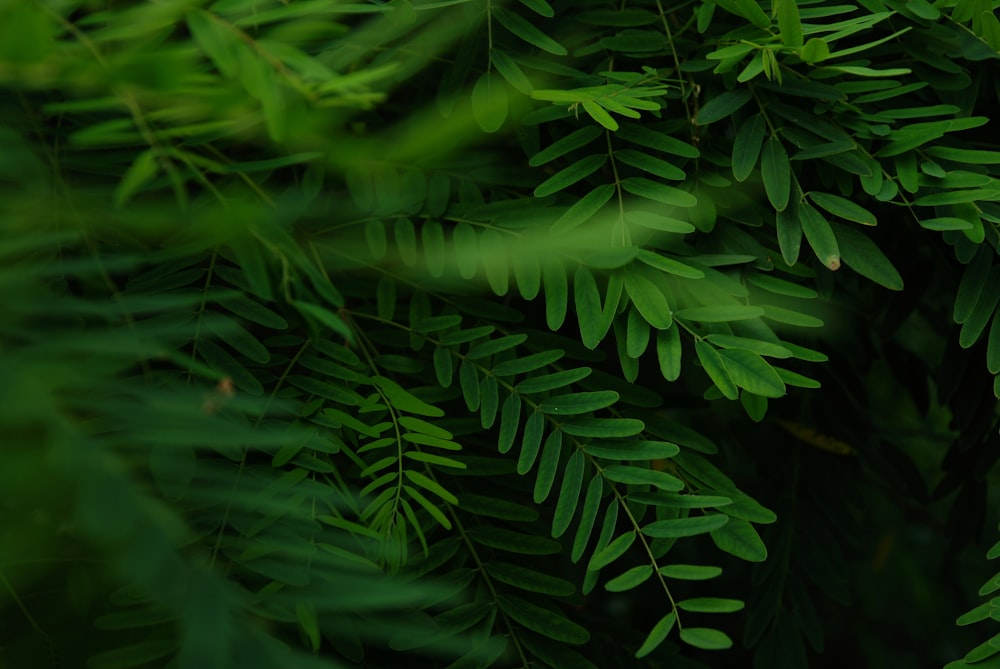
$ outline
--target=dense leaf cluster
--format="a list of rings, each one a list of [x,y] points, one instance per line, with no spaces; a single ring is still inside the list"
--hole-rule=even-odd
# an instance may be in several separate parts
[[[1000,145],[985,133],[999,97],[1000,23],[986,0],[163,0],[131,3],[13,0],[0,4],[0,661],[16,667],[708,667],[999,666],[1000,644],[951,627],[985,577],[978,547],[971,558],[959,551],[995,522],[996,397],[1000,397]],[[996,624],[995,596],[957,620]]]

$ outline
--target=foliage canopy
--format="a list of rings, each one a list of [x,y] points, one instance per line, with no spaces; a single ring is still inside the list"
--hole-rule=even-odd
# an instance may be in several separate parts
[[[10,666],[201,667],[675,667],[999,666],[997,577],[982,563],[981,528],[996,526],[996,397],[1000,397],[1000,150],[987,125],[1000,99],[1000,24],[988,0],[814,0],[582,1],[400,0],[369,2],[243,0],[130,2],[0,0],[0,424],[3,430],[0,660]]]

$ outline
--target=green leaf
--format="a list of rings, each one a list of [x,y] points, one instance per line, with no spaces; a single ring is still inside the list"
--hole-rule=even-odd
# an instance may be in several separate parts
[[[637,536],[634,532],[627,532],[612,541],[594,554],[588,564],[587,571],[597,571],[610,564],[622,556],[631,546],[634,542]]]
[[[541,446],[545,423],[544,418],[540,412],[536,411],[531,414],[526,422],[522,442],[522,446],[517,465],[517,471],[519,475],[525,475],[533,468]]]
[[[570,232],[593,217],[611,198],[615,191],[613,184],[605,184],[594,189],[576,202],[553,223],[550,232],[554,235],[561,235]]]
[[[498,442],[498,449],[501,454],[507,453],[512,448],[516,435],[520,420],[522,403],[520,395],[516,393],[512,393],[504,400],[501,410],[501,421]],[[529,417],[529,424],[532,422]],[[527,439],[527,430],[525,436]]]
[[[875,225],[877,221],[874,215],[869,211],[849,200],[840,196],[819,192],[809,192],[809,197],[815,204],[832,214],[846,220],[855,222],[865,225]]]
[[[718,630],[707,628],[701,628],[685,627],[680,630],[680,636],[681,640],[690,645],[705,650],[724,650],[732,647],[733,643],[731,639],[724,633]]]
[[[624,217],[627,222],[647,228],[664,232],[680,234],[686,234],[697,230],[691,223],[675,218],[655,213],[642,211],[626,211]]]
[[[767,29],[771,28],[771,20],[763,10],[757,0],[733,0],[733,4],[737,8],[739,14],[748,19],[758,28]]]
[[[991,374],[1000,374],[1000,309],[994,315],[991,325],[988,337],[987,354],[987,367]]]
[[[626,164],[668,180],[684,180],[686,176],[683,170],[671,163],[643,152],[629,149],[622,149],[615,152],[615,158]]]
[[[483,429],[490,429],[495,422],[499,400],[499,385],[495,376],[491,375],[485,375],[480,382],[480,418]]]
[[[639,197],[666,205],[685,208],[692,207],[697,204],[697,198],[691,193],[640,177],[629,177],[622,181],[622,187],[628,192]]]
[[[636,359],[640,359],[648,346],[650,330],[649,324],[645,321],[636,309],[634,308],[628,310],[626,329],[626,344],[625,348],[627,356]]]
[[[512,376],[538,370],[558,361],[566,354],[562,349],[552,349],[511,360],[507,360],[497,364],[492,371],[493,375],[500,377]]]
[[[955,296],[953,311],[953,318],[956,323],[963,324],[970,317],[986,286],[989,279],[995,253],[985,248],[980,248],[966,267],[964,271]]]
[[[524,343],[528,338],[526,334],[520,333],[488,340],[479,344],[473,345],[466,354],[467,360],[479,360],[514,348]]]
[[[479,250],[478,237],[475,230],[468,223],[460,222],[453,230],[453,241],[456,260],[460,275],[464,279],[468,280],[475,276],[480,255]]]
[[[782,143],[776,136],[772,136],[765,144],[762,152],[761,163],[761,173],[767,197],[777,212],[783,211],[788,205],[791,189],[791,171],[789,159]]]
[[[600,505],[603,489],[603,479],[599,474],[595,474],[589,482],[581,512],[580,521],[574,539],[571,552],[571,560],[575,565],[584,554],[589,541]]]
[[[714,513],[712,514],[702,515],[656,521],[649,523],[642,528],[643,534],[656,538],[671,538],[686,537],[715,531],[730,522],[730,517],[723,514]]]
[[[610,460],[645,461],[669,458],[673,457],[679,453],[680,449],[676,444],[660,441],[629,441],[620,443],[606,443],[590,442],[584,445],[583,450],[593,456]]]
[[[582,487],[585,459],[582,451],[576,450],[570,458],[564,470],[563,480],[553,516],[552,527],[552,538],[558,538],[567,530],[575,514]]]
[[[645,249],[639,249],[636,254],[636,258],[645,264],[656,269],[685,278],[694,279],[702,279],[705,275],[702,270],[659,253]]]
[[[572,583],[563,579],[519,565],[497,560],[492,560],[484,565],[486,570],[492,577],[501,582],[525,590],[560,597],[572,595],[575,589]]]
[[[818,294],[816,290],[800,284],[784,280],[770,274],[760,273],[753,273],[746,277],[747,282],[775,294],[805,299],[811,299],[816,298]]]
[[[690,144],[677,139],[666,133],[636,124],[624,124],[617,133],[618,138],[658,151],[687,158],[696,158],[700,156],[700,152]]]
[[[493,72],[486,72],[478,78],[472,92],[472,107],[473,117],[482,130],[488,133],[497,132],[503,125],[508,115],[508,99],[505,82]]]
[[[609,465],[604,468],[603,473],[608,480],[631,485],[651,485],[661,490],[672,491],[681,491],[685,487],[683,481],[665,472],[646,468],[627,465]]]
[[[487,281],[492,291],[499,296],[505,296],[509,288],[509,271],[508,254],[504,238],[497,230],[490,228],[483,231],[480,236],[480,250]]]
[[[580,159],[553,175],[535,188],[534,195],[539,198],[546,197],[565,189],[590,175],[602,167],[607,160],[607,154],[591,154]]]
[[[550,397],[540,403],[538,408],[542,413],[561,415],[574,415],[587,413],[612,406],[618,401],[619,395],[616,391],[601,391],[583,392],[560,395]]]
[[[557,641],[577,645],[585,643],[590,639],[590,633],[584,628],[561,615],[512,595],[502,595],[496,600],[501,609],[515,621],[526,628],[541,635]]]
[[[624,278],[625,288],[633,304],[646,321],[653,327],[660,330],[670,328],[672,321],[671,310],[662,291],[654,284],[644,277],[633,271],[626,271]]]
[[[763,305],[765,318],[778,322],[801,327],[823,327],[823,321],[813,316],[781,307],[770,305]],[[782,344],[791,350],[796,357],[800,357],[794,353],[798,348],[792,348],[787,342]]]
[[[450,504],[457,505],[458,501],[456,497],[445,489],[438,483],[421,473],[416,471],[406,469],[403,473],[411,482],[433,493]]]
[[[552,161],[586,145],[601,136],[602,130],[593,126],[585,126],[566,135],[533,156],[529,160],[529,166],[537,167]]]
[[[533,494],[533,499],[536,504],[541,504],[549,495],[558,470],[562,445],[562,431],[557,429],[549,434],[544,443],[538,468]]]
[[[553,555],[559,553],[561,549],[560,544],[548,537],[522,533],[508,530],[493,525],[481,526],[469,527],[465,532],[473,542],[499,550],[525,555]]]
[[[659,573],[666,578],[671,578],[681,580],[709,580],[721,575],[722,569],[715,566],[690,565],[684,564],[676,564],[664,566],[659,568]]]
[[[925,149],[926,153],[932,156],[946,160],[953,161],[962,165],[1000,165],[1000,151],[970,149],[966,149],[938,146],[932,146]]]
[[[803,61],[810,64],[814,64],[825,60],[830,57],[830,49],[828,44],[823,38],[811,38],[806,42],[804,47],[800,52],[800,56]]]
[[[470,411],[477,411],[480,404],[480,385],[477,371],[475,365],[467,359],[462,362],[459,372],[459,379],[463,397],[467,406]]]
[[[764,356],[782,359],[792,357],[792,353],[785,345],[730,335],[716,334],[712,334],[707,337],[708,341],[722,348],[733,349],[744,349],[758,354]]]
[[[585,99],[581,103],[586,113],[604,128],[613,132],[619,129],[618,123],[602,106],[592,99]]]
[[[581,264],[577,269],[574,275],[574,301],[576,313],[581,335],[581,341],[588,349],[595,349],[603,338],[603,333],[600,328],[602,312],[600,293],[593,275],[587,267]]]
[[[937,218],[926,219],[918,221],[920,225],[926,229],[936,231],[961,230],[968,230],[974,227],[972,223],[964,219],[953,217],[935,217]]]
[[[672,629],[676,621],[676,612],[672,611],[657,622],[649,633],[641,646],[636,652],[635,657],[639,659],[646,656],[658,648],[667,637]]]
[[[501,7],[492,6],[493,16],[510,32],[526,42],[556,56],[565,56],[568,52],[564,47],[520,16]]]
[[[682,346],[678,327],[672,327],[665,330],[660,330],[657,334],[656,341],[657,357],[661,373],[666,381],[675,381],[680,377],[682,357]]]
[[[766,122],[762,114],[757,113],[745,120],[737,133],[734,141],[732,155],[732,170],[735,178],[740,182],[744,181],[749,177],[757,163],[761,150],[766,130]]]
[[[447,253],[443,228],[440,222],[432,219],[424,222],[421,228],[421,238],[424,256],[429,272],[433,277],[441,277],[445,273],[447,258]]]
[[[558,330],[565,319],[568,300],[568,281],[565,270],[561,262],[551,254],[544,258],[542,269],[545,302],[546,322],[550,330]]]
[[[519,92],[525,95],[530,95],[533,89],[533,86],[528,78],[514,59],[504,51],[495,48],[490,51],[490,58],[492,63],[507,82]]]
[[[605,585],[605,589],[610,592],[622,592],[627,591],[639,586],[650,578],[653,573],[653,566],[646,564],[634,567],[614,578],[608,581]]]
[[[565,388],[580,381],[590,375],[592,371],[590,367],[580,367],[526,379],[517,385],[515,389],[519,394],[530,394],[544,392]]]
[[[841,260],[839,246],[831,225],[821,213],[809,204],[803,202],[798,205],[799,219],[805,236],[817,257],[830,271],[839,269]]]
[[[519,0],[522,4],[543,17],[550,18],[554,17],[554,10],[546,0]]]
[[[777,16],[780,36],[783,45],[787,47],[799,47],[803,45],[803,29],[796,0],[779,0],[777,7]]]
[[[576,418],[562,424],[562,430],[568,434],[581,437],[608,438],[621,438],[633,436],[640,433],[646,427],[641,420],[628,418]]]
[[[700,340],[695,340],[695,350],[700,362],[712,381],[727,399],[734,400],[738,398],[737,388],[720,354],[712,345]]]
[[[785,386],[775,370],[758,354],[746,349],[733,348],[723,350],[719,352],[733,381],[737,386],[755,394],[765,397],[782,397],[786,391]]]
[[[838,242],[842,260],[847,266],[875,282],[891,290],[903,290],[903,280],[899,273],[888,259],[869,237],[854,229],[839,225],[834,229]]]
[[[757,306],[741,305],[721,305],[719,306],[709,306],[685,308],[674,313],[675,317],[685,320],[707,323],[730,322],[758,318],[764,314],[763,309]]]
[[[373,384],[381,390],[393,407],[400,411],[427,417],[444,417],[444,411],[438,407],[433,406],[424,402],[403,388],[395,382],[385,377],[376,375],[372,377]]]
[[[751,93],[743,87],[735,90],[725,92],[708,100],[699,110],[694,121],[697,125],[707,125],[716,121],[729,117],[745,105],[752,97]]]
[[[776,212],[776,223],[777,237],[783,261],[790,266],[794,266],[798,260],[802,236],[802,229],[798,215],[798,207],[794,203],[783,211]]]
[[[707,613],[729,613],[742,610],[745,606],[743,601],[734,599],[707,597],[702,598],[695,598],[678,601],[676,606],[680,609],[685,611]]]
[[[751,562],[764,562],[767,557],[767,550],[758,533],[749,522],[738,518],[731,518],[729,522],[722,527],[711,532],[711,537],[718,548],[739,558]]]

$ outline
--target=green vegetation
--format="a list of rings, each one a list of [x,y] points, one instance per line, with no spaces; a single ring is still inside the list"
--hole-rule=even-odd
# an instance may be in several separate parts
[[[999,557],[996,461],[1000,376],[1000,146],[990,120],[1000,102],[1000,23],[989,0],[694,0],[690,1],[294,0],[140,1],[0,0],[0,667],[43,667],[585,669],[680,667],[1000,667],[1000,577],[983,557]]]

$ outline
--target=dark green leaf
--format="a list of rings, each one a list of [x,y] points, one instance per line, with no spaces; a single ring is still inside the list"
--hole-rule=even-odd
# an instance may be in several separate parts
[[[533,493],[533,499],[536,504],[542,503],[548,496],[550,492],[559,468],[562,445],[562,430],[553,430],[546,439],[543,446]]]
[[[582,450],[576,450],[570,458],[564,470],[562,485],[553,515],[552,528],[552,535],[554,539],[565,533],[571,523],[576,511],[582,486],[585,460]]]
[[[570,186],[587,177],[602,167],[607,159],[607,154],[593,154],[580,159],[550,177],[534,189],[535,197],[542,198],[556,193]]]
[[[650,180],[642,177],[628,177],[622,183],[622,187],[628,192],[642,198],[670,206],[686,208],[696,206],[697,198],[689,192]]]
[[[646,525],[642,529],[643,534],[656,538],[672,538],[692,536],[705,533],[713,532],[730,522],[730,516],[715,513],[714,514],[691,516],[680,518],[655,521]]]
[[[505,399],[501,408],[501,421],[498,442],[498,449],[500,453],[507,453],[512,448],[516,435],[520,421],[522,402],[519,394],[511,392]]]
[[[718,548],[739,558],[751,562],[763,562],[767,557],[767,550],[759,535],[750,523],[738,518],[731,518],[727,524],[711,533],[713,541]]]
[[[587,413],[611,406],[618,401],[619,395],[614,391],[595,391],[568,394],[550,397],[539,404],[539,411],[550,414],[561,415],[573,415]]]
[[[576,645],[586,643],[591,636],[587,630],[559,614],[531,603],[513,595],[504,595],[498,598],[498,603],[501,609],[514,620],[526,628],[543,636],[562,642]]]
[[[526,423],[522,442],[522,446],[517,465],[517,472],[522,475],[528,473],[533,467],[539,451],[543,434],[544,426],[544,419],[541,413],[536,411],[530,415]]]
[[[493,15],[505,28],[518,37],[528,43],[552,54],[558,56],[564,56],[568,54],[565,48],[522,17],[508,10],[496,6],[492,7]]]
[[[592,557],[588,564],[587,571],[594,571],[599,570],[621,557],[631,546],[634,542],[637,536],[634,532],[629,532],[618,537],[596,552]]]
[[[860,274],[891,290],[903,290],[903,280],[899,273],[888,259],[869,237],[854,229],[838,225],[834,229],[838,242],[842,260],[846,265]]]
[[[603,469],[606,478],[612,481],[632,485],[651,485],[659,489],[669,491],[679,491],[684,489],[683,481],[663,471],[627,465],[609,465]]]
[[[522,566],[496,560],[492,560],[485,565],[486,571],[494,578],[501,582],[527,591],[536,592],[553,596],[568,596],[573,594],[575,589],[572,583],[560,578]]]
[[[684,564],[676,564],[660,567],[659,573],[665,577],[681,580],[709,580],[721,575],[722,569],[718,567],[712,566],[688,565]]]
[[[676,603],[678,608],[685,611],[707,613],[729,613],[738,611],[744,608],[744,602],[740,600],[721,598],[705,597],[682,600]]]
[[[776,136],[772,136],[765,144],[762,152],[761,165],[761,172],[766,194],[773,207],[779,212],[784,210],[788,206],[791,189],[791,172],[789,160],[783,144]]]
[[[571,552],[571,560],[575,565],[583,555],[589,541],[600,505],[603,489],[603,479],[599,474],[595,474],[589,483],[586,491],[579,524],[575,534]]]
[[[641,646],[636,652],[635,657],[640,658],[644,657],[657,649],[668,636],[676,621],[676,612],[671,612],[659,620],[649,633]]]
[[[732,170],[736,179],[741,182],[746,180],[752,172],[759,158],[766,130],[766,123],[762,114],[755,114],[746,120],[741,126],[735,137],[732,154]]]
[[[639,461],[659,460],[675,456],[680,450],[676,444],[659,441],[627,441],[623,442],[591,442],[583,446],[585,452],[596,457],[612,460]]]
[[[653,566],[646,564],[634,567],[614,578],[608,581],[605,585],[605,589],[611,592],[620,592],[627,591],[639,586],[650,578],[653,573]]]
[[[799,218],[805,236],[816,255],[829,270],[839,270],[841,260],[839,247],[831,225],[820,212],[807,203],[802,202],[798,206]]]
[[[628,418],[576,418],[566,422],[562,426],[563,431],[574,436],[602,438],[621,438],[633,436],[641,432],[645,426],[641,420]]]
[[[516,391],[523,394],[530,394],[555,390],[565,388],[589,376],[592,370],[588,367],[579,367],[549,374],[525,379],[515,387]]]
[[[593,275],[586,266],[580,265],[577,269],[574,276],[574,302],[583,344],[590,349],[595,349],[603,337],[600,327],[602,310],[600,294]]]
[[[752,97],[750,92],[742,87],[736,90],[725,92],[708,100],[700,109],[695,119],[695,123],[699,125],[707,125],[716,121],[729,117],[745,105]]]
[[[718,630],[707,628],[701,628],[685,627],[680,630],[680,636],[681,640],[690,645],[705,650],[724,650],[732,647],[733,643],[731,639],[724,633]]]

